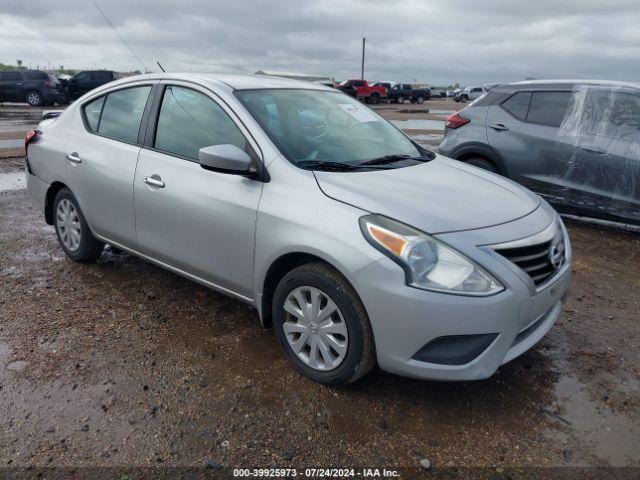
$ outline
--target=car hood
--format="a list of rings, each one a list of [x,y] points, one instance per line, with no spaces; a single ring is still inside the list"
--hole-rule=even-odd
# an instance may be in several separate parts
[[[431,234],[483,228],[515,220],[533,212],[540,205],[540,198],[528,190],[507,179],[468,165],[437,155],[432,161],[414,166],[397,169],[339,173],[318,171],[314,172],[321,190],[329,197],[373,213],[381,214],[400,221]]]

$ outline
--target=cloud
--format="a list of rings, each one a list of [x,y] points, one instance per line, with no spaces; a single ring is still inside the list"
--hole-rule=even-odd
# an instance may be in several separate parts
[[[636,1],[542,0],[534,2],[455,0],[331,0],[263,0],[169,1],[97,0],[105,13],[149,69],[155,70],[158,59],[168,71],[190,71],[253,72],[260,69],[276,69],[329,75],[340,79],[360,76],[361,37],[367,37],[366,74],[367,78],[428,82],[435,85],[456,82],[464,84],[518,80],[526,77],[603,78],[633,81],[639,79],[640,35],[640,12]],[[129,70],[142,68],[101,16],[90,0],[39,0],[37,6],[23,0],[4,0],[0,16],[0,61],[7,64],[21,58],[26,65],[45,67],[50,63],[70,68],[103,68]]]

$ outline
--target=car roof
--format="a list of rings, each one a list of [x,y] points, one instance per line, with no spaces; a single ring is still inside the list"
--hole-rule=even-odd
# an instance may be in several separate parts
[[[640,84],[629,82],[606,80],[582,79],[552,79],[548,80],[530,80],[498,85],[496,89],[524,90],[533,88],[544,89],[571,89],[578,85],[599,86],[636,88],[640,88]]]
[[[147,80],[168,80],[185,81],[230,91],[260,89],[306,89],[313,90],[336,91],[333,88],[326,86],[309,82],[265,75],[220,74],[208,73],[190,73],[157,73],[129,76],[119,80],[106,84],[102,91],[121,85],[129,83]]]

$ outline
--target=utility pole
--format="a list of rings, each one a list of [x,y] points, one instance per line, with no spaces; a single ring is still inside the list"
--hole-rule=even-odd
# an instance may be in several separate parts
[[[364,36],[362,39],[362,54],[361,73],[361,80],[364,80],[364,74],[365,54],[365,49],[366,39]]]

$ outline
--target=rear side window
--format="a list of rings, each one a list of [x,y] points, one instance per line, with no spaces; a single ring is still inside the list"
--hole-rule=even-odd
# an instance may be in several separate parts
[[[91,72],[91,75],[92,81],[99,82],[108,82],[112,80],[112,73],[107,71],[97,71],[95,72]]]
[[[22,81],[22,77],[20,73],[18,72],[6,72],[2,74],[2,80],[5,81]]]
[[[97,129],[98,133],[118,140],[130,143],[136,143],[138,138],[139,129],[145,106],[151,90],[151,86],[142,86],[116,91],[107,95],[102,108],[102,112]]]
[[[555,127],[559,127],[561,125],[571,97],[571,92],[533,92],[532,95],[528,114],[526,122]]]
[[[37,71],[26,71],[25,70],[24,75],[27,80],[46,80],[48,77],[46,73],[45,72]]]
[[[160,150],[198,160],[199,149],[208,146],[227,144],[232,144],[248,152],[248,148],[244,136],[231,119],[217,103],[207,96],[195,90],[174,86],[168,86],[165,90],[158,119],[155,141],[155,148]]]
[[[527,114],[528,109],[531,96],[531,92],[519,92],[512,96],[502,103],[502,108],[516,118],[522,121],[525,121]]]
[[[104,96],[103,96],[91,102],[84,107],[85,117],[90,130],[97,131],[100,117],[105,98]]]

